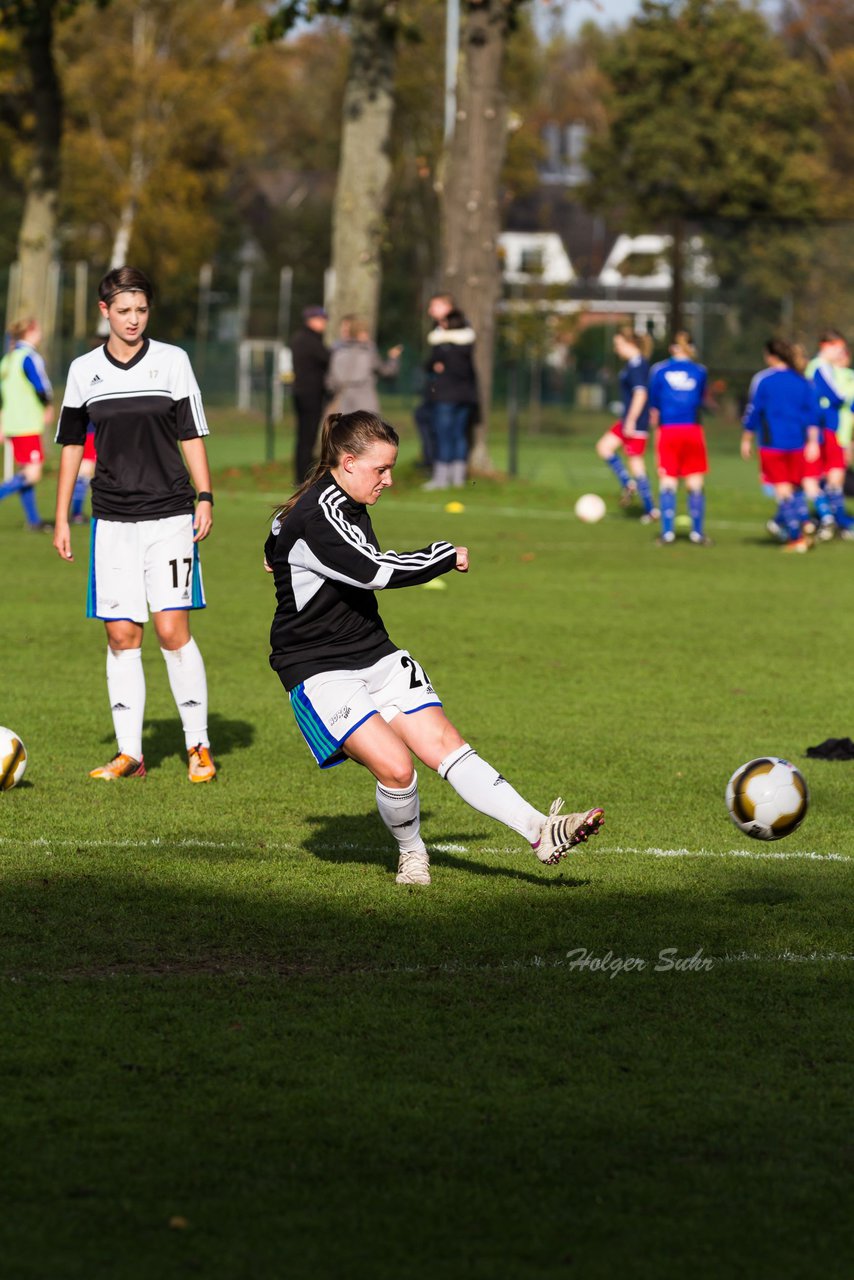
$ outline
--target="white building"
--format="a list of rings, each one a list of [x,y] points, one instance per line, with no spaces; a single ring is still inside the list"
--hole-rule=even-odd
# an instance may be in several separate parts
[[[555,232],[524,232],[515,231],[501,233],[499,243],[503,261],[503,277],[508,284],[567,285],[576,279],[576,274],[560,235]]]

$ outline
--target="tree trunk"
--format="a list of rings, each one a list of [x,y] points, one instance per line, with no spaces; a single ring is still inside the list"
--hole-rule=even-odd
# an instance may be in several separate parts
[[[364,317],[375,334],[381,281],[381,253],[385,227],[385,215],[391,167],[388,151],[393,111],[396,29],[387,16],[384,0],[351,0],[351,55],[343,111],[343,129],[333,216],[332,257],[334,292],[329,302],[331,330],[336,335],[341,316],[354,313]]]
[[[685,233],[683,221],[677,217],[672,222],[671,267],[670,330],[671,337],[684,327],[684,282],[685,270],[684,249]]]
[[[56,254],[57,211],[63,102],[53,54],[53,0],[40,0],[22,30],[22,47],[30,73],[34,127],[32,159],[26,181],[24,207],[18,238],[18,255],[20,266],[19,316],[35,315],[46,325],[53,313],[53,307],[48,305],[47,292],[50,269]],[[46,331],[45,336],[48,341],[52,335]]]
[[[146,154],[145,138],[147,121],[140,105],[135,115],[131,132],[130,151],[126,191],[115,234],[110,262],[110,270],[126,266],[140,200],[148,178],[149,166]],[[132,17],[132,66],[133,82],[139,94],[140,102],[145,100],[145,89],[154,59],[154,41],[156,30],[154,15],[143,5],[138,5]]]
[[[497,307],[502,286],[498,251],[500,224],[500,176],[506,144],[506,113],[502,79],[510,0],[468,0],[461,33],[455,129],[446,159],[446,174],[442,189],[442,287],[452,294],[478,334],[475,355],[480,394],[480,421],[475,430],[471,461],[476,470],[491,470],[486,441],[491,400]]]

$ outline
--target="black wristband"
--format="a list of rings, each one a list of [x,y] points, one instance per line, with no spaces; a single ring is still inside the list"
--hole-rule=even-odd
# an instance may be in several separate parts
[[[199,502],[204,501],[209,502],[213,507],[214,501],[212,493],[206,491],[204,492],[199,492],[197,496],[197,501]]]

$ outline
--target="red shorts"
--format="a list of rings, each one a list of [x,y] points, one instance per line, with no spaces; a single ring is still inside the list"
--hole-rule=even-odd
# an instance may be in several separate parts
[[[658,437],[658,469],[660,477],[679,478],[696,474],[705,474],[708,470],[707,453],[703,428],[697,424],[675,424],[660,427]]]
[[[847,465],[845,450],[839,442],[835,433],[829,430],[824,430],[821,455],[822,475],[832,470],[845,470]]]
[[[645,452],[648,439],[648,433],[641,433],[635,436],[626,438],[622,421],[617,421],[609,428],[610,432],[620,440],[627,456],[632,457],[642,456]]]
[[[759,452],[760,469],[763,480],[771,485],[788,484],[798,488],[809,471],[802,449],[792,450],[761,448]],[[815,465],[820,467],[820,462]]]
[[[97,456],[95,446],[95,435],[94,431],[88,431],[84,447],[83,460],[93,462],[97,460]]]
[[[44,453],[41,434],[37,435],[22,435],[8,438],[12,446],[14,459],[19,466],[24,466],[35,463],[40,463],[44,461]]]

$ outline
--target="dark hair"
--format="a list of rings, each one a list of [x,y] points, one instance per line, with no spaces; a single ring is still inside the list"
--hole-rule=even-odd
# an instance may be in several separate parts
[[[830,327],[822,330],[818,337],[819,345],[823,345],[829,343],[841,342],[846,343],[845,337],[838,329]]]
[[[765,352],[772,357],[780,360],[795,372],[802,373],[806,365],[802,350],[786,340],[775,337],[766,341],[764,345]]]
[[[378,442],[391,444],[397,449],[400,439],[394,427],[377,415],[364,410],[357,410],[348,414],[334,413],[327,416],[322,427],[320,459],[299,488],[275,512],[275,519],[283,520],[299,499],[323,474],[331,471],[348,454],[359,456],[367,452],[371,445]]]
[[[98,293],[99,300],[109,305],[118,294],[124,292],[142,292],[150,304],[154,291],[150,279],[139,269],[125,266],[120,268],[113,269],[104,276],[99,284]]]
[[[468,320],[462,311],[456,308],[454,308],[447,313],[442,323],[446,329],[462,329],[468,327]]]

